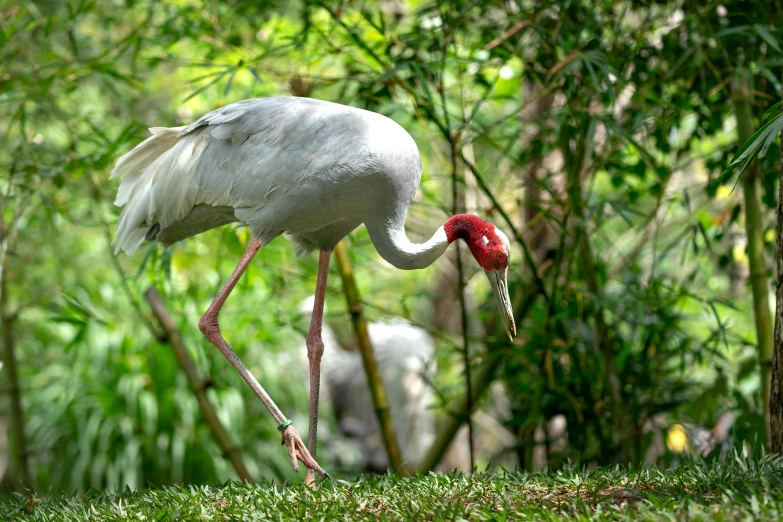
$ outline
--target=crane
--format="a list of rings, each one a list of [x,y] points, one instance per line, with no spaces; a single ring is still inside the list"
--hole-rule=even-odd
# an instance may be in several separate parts
[[[151,128],[149,137],[119,159],[110,177],[122,177],[114,204],[122,208],[113,241],[117,253],[133,254],[145,240],[168,245],[222,225],[237,222],[249,228],[253,236],[238,264],[200,320],[199,330],[230,362],[275,419],[295,471],[300,460],[308,470],[305,483],[311,484],[316,474],[329,478],[315,459],[321,359],[323,352],[321,332],[328,268],[332,250],[341,239],[363,223],[377,252],[391,265],[405,270],[426,268],[439,258],[457,238],[465,242],[491,283],[509,338],[516,332],[507,286],[507,270],[511,246],[506,235],[492,224],[472,214],[454,214],[424,244],[411,243],[405,232],[405,216],[421,179],[421,160],[414,139],[396,122],[380,114],[330,102],[298,97],[272,97],[243,100],[215,110],[188,126]],[[217,319],[222,306],[259,249],[281,235],[291,240],[297,257],[319,251],[315,301],[306,342],[310,374],[310,392],[308,446],[223,337]]]

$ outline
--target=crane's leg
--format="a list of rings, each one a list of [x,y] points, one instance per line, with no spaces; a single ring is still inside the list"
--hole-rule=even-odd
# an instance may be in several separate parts
[[[320,364],[324,349],[321,332],[325,299],[326,286],[331,253],[331,250],[320,250],[316,290],[312,315],[309,332],[306,341],[310,370],[310,401],[308,447],[311,455],[315,458],[316,454],[318,412],[320,385]],[[306,475],[305,484],[311,484],[314,479],[314,472],[309,468]]]
[[[272,415],[278,424],[282,434],[282,444],[287,446],[292,465],[297,472],[299,468],[298,459],[310,470],[317,472],[323,476],[329,477],[311,455],[297,432],[286,418],[263,388],[245,366],[221,334],[218,322],[218,315],[222,306],[251,261],[262,245],[258,238],[253,238],[237,266],[199,322],[199,328],[208,340],[220,350],[255,393]]]

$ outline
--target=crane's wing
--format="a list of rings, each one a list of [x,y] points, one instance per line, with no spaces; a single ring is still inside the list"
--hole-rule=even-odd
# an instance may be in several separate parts
[[[150,129],[153,135],[120,159],[112,173],[112,177],[124,175],[115,204],[124,207],[114,239],[117,250],[133,253],[151,231],[164,229],[188,216],[196,205],[242,209],[257,209],[292,189],[306,184],[315,176],[328,176],[330,172],[343,171],[367,161],[367,124],[361,111],[336,104],[303,98],[284,97],[244,100],[211,112],[187,127]]]

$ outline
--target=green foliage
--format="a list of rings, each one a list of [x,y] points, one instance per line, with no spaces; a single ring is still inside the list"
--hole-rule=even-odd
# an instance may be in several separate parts
[[[771,145],[779,136],[783,130],[783,113],[779,113],[763,125],[737,152],[723,173],[723,178],[729,175],[738,167],[741,174],[757,156],[765,156]],[[783,104],[783,102],[779,102],[765,112],[764,119],[765,119]]]
[[[0,253],[15,329],[32,469],[38,489],[134,488],[175,483],[210,484],[234,477],[206,427],[169,348],[161,342],[140,296],[150,283],[160,288],[202,376],[210,378],[210,397],[255,477],[281,481],[294,478],[272,420],[233,370],[200,334],[195,325],[246,246],[248,232],[231,226],[211,231],[167,249],[149,245],[133,258],[113,257],[109,240],[119,212],[111,205],[117,183],[107,179],[115,160],[146,136],[145,127],[181,125],[216,107],[245,98],[296,93],[349,104],[388,114],[414,135],[423,156],[423,183],[408,216],[411,237],[427,238],[452,210],[452,181],[462,202],[506,231],[514,243],[509,277],[515,304],[531,298],[514,344],[505,341],[484,276],[471,265],[467,270],[473,362],[490,349],[504,355],[500,375],[512,412],[503,422],[516,443],[479,461],[532,467],[536,431],[557,414],[566,417],[569,438],[562,448],[549,447],[546,463],[557,468],[569,458],[593,465],[643,459],[656,431],[685,420],[709,426],[726,410],[738,409],[737,438],[755,443],[761,424],[750,300],[741,283],[747,264],[737,226],[745,219],[731,179],[720,174],[761,152],[761,172],[771,172],[778,155],[768,152],[782,121],[776,114],[744,148],[737,147],[729,85],[739,67],[750,69],[758,115],[779,98],[781,2],[724,2],[721,6],[660,2],[409,2],[398,12],[377,2],[86,2],[19,2],[0,9],[0,177],[2,229]],[[221,313],[222,331],[283,410],[302,425],[306,406],[306,378],[296,359],[307,325],[297,305],[314,290],[315,259],[296,261],[282,238],[262,250]],[[402,315],[437,334],[439,374],[433,383],[444,405],[461,391],[461,335],[443,316],[454,315],[436,289],[456,285],[447,268],[402,273],[381,262],[362,228],[350,236],[352,258],[370,321],[386,315]],[[532,479],[546,485],[582,475],[568,467],[561,475],[516,475],[476,480],[430,477],[396,486],[464,487],[476,494]],[[132,499],[161,510],[160,498],[201,498],[213,510],[226,490],[175,488],[142,493]],[[331,322],[347,323],[338,277],[332,275],[327,298]],[[672,512],[707,513],[700,496],[659,501]],[[575,515],[595,506],[571,497],[539,500],[541,509],[562,500]],[[372,506],[373,488],[391,488],[391,478],[356,485]],[[264,505],[284,494],[260,489],[241,489]],[[120,497],[95,497],[95,503],[118,517]],[[777,188],[769,175],[764,181],[764,203],[773,208]],[[751,497],[726,501],[726,510],[751,510]],[[345,503],[341,489],[324,494]],[[60,511],[87,509],[64,502]],[[656,460],[663,465],[675,456],[667,452]],[[284,495],[307,495],[289,487]],[[630,506],[612,516],[630,516]]]
[[[218,487],[169,487],[108,495],[92,491],[76,497],[41,497],[33,491],[18,494],[5,504],[0,503],[0,520],[30,521],[59,520],[209,520],[246,519],[300,520],[312,518],[323,520],[592,520],[723,520],[736,517],[771,520],[778,519],[783,515],[783,469],[780,462],[769,458],[754,460],[737,456],[726,461],[704,465],[687,464],[668,471],[645,469],[601,468],[591,472],[569,465],[558,471],[485,473],[469,477],[453,473],[445,475],[433,474],[401,479],[391,476],[321,483],[315,492],[300,484],[277,487],[269,483],[253,486],[230,482]]]

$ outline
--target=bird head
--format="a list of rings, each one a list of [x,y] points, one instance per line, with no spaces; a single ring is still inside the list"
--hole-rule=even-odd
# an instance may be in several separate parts
[[[510,244],[506,235],[491,223],[472,214],[458,214],[449,219],[444,225],[445,230],[449,243],[461,238],[467,244],[473,256],[485,272],[490,282],[502,315],[505,329],[510,339],[516,332],[512,309],[508,292],[507,274],[510,252]]]

